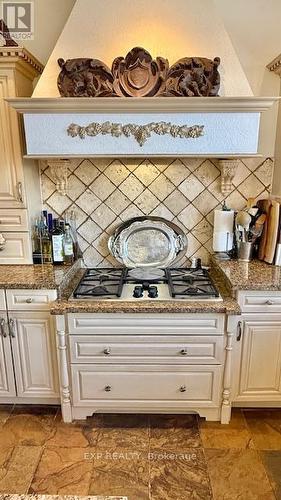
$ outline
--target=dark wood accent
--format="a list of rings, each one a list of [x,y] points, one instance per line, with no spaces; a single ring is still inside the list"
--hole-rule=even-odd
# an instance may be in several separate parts
[[[176,96],[180,97],[217,96],[220,85],[220,75],[218,69],[220,58],[211,59],[194,57],[188,57],[181,59],[169,68],[169,63],[167,59],[158,57],[154,60],[147,50],[136,46],[124,57],[117,57],[113,62],[111,69],[100,60],[87,58],[70,59],[66,61],[59,59],[58,63],[61,69],[58,79],[58,89],[62,97],[129,97]]]
[[[1,18],[0,20],[0,35],[4,38],[5,42],[5,45],[3,46],[18,46],[18,43],[12,39],[8,28],[7,26]]]

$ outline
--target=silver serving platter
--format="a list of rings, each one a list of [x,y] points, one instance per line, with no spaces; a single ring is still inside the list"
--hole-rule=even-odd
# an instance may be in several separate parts
[[[119,226],[113,235],[109,239],[108,245],[111,253],[117,260],[117,261],[130,268],[157,268],[168,267],[183,255],[187,247],[187,240],[185,235],[181,229],[174,224],[159,217],[138,217],[129,220]]]

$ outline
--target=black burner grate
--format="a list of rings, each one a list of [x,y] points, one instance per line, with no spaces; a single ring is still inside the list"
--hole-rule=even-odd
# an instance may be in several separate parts
[[[197,269],[187,268],[167,268],[166,272],[170,294],[174,298],[179,297],[193,297],[204,298],[219,297],[219,293],[212,280],[207,270],[201,268]]]
[[[72,295],[76,298],[99,297],[105,297],[112,298],[121,296],[126,269],[124,268],[97,268],[93,269],[87,269],[82,279]]]

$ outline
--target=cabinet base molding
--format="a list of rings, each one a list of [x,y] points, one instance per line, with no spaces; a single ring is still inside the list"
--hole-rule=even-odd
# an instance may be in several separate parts
[[[163,408],[163,402],[160,407],[156,404],[150,404],[147,407],[135,405],[125,406],[120,410],[120,406],[113,406],[109,407],[101,406],[95,406],[80,408],[82,407],[72,407],[72,416],[73,420],[82,420],[99,413],[129,413],[138,413],[143,414],[147,413],[170,414],[191,414],[198,415],[201,417],[206,418],[206,421],[220,421],[221,417],[221,411],[220,407],[216,408],[203,408],[197,411],[193,411],[182,407],[173,406],[173,404],[167,404],[165,408]]]
[[[281,402],[280,400],[278,401],[251,401],[237,401],[232,403],[232,407],[245,408],[281,408]]]
[[[0,398],[0,406],[1,404],[30,405],[59,405],[60,403],[60,398],[52,398],[48,399],[44,398],[23,398],[15,396],[15,397]]]

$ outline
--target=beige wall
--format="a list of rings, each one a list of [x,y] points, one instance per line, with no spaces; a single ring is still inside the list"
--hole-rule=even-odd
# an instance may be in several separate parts
[[[84,28],[82,37],[74,30],[71,35],[75,48],[68,53],[58,55],[73,57],[81,55],[104,57],[108,62],[115,56],[129,48],[124,42],[124,35],[120,34],[121,12],[125,16],[129,27],[126,31],[126,37],[130,36],[130,43],[141,44],[152,50],[153,54],[167,55],[171,60],[186,54],[198,52],[200,45],[195,46],[190,25],[190,13],[181,6],[185,3],[180,0],[90,0],[91,5],[97,6],[89,20],[89,34]],[[281,51],[281,32],[280,28],[281,10],[281,0],[213,0],[221,23],[223,22],[244,71],[255,95],[278,95],[280,83],[279,77],[268,71],[265,66]],[[45,63],[48,59],[76,0],[35,0],[35,40],[26,43],[26,47]],[[260,151],[266,156],[273,156],[276,136],[277,106],[264,116],[262,122]],[[98,43],[86,45],[94,26],[98,26]],[[274,181],[277,190],[281,195],[281,175],[276,171]],[[207,40],[215,26],[210,18],[204,34]],[[197,0],[198,12],[206,12],[206,0]],[[131,11],[138,15],[138,31],[133,27]],[[52,78],[55,83],[58,70],[57,65]],[[184,32],[186,36],[185,43],[181,44],[181,37]],[[220,31],[216,31],[214,37],[219,39],[221,35]],[[148,23],[148,19],[152,12],[153,23]],[[203,55],[216,56],[206,51]],[[88,0],[81,0],[82,4],[86,4]],[[88,50],[82,52],[85,45]]]

